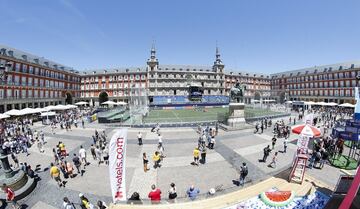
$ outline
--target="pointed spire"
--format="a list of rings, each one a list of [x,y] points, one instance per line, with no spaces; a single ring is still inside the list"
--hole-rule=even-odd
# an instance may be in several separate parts
[[[152,44],[151,51],[151,59],[155,59],[156,57],[155,40],[154,42],[154,39]]]
[[[223,63],[222,62],[220,58],[220,55],[219,48],[216,40],[216,63],[221,64],[219,63]]]

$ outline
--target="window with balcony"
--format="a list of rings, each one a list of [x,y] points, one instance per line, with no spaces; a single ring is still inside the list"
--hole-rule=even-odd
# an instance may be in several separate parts
[[[15,70],[16,72],[20,72],[20,63],[16,63],[15,66]]]

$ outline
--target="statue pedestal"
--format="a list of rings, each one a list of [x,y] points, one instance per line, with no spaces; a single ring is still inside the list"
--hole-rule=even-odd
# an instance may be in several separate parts
[[[246,126],[245,118],[244,117],[244,112],[245,104],[243,103],[230,103],[229,106],[229,117],[227,121],[227,125],[232,128],[241,128]]]

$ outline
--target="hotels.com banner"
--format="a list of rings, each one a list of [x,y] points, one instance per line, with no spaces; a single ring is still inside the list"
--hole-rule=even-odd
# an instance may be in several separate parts
[[[125,166],[126,149],[127,133],[128,129],[118,129],[112,137],[109,146],[109,168],[110,182],[113,200],[114,204],[118,201],[126,201],[126,189],[125,172],[126,164]]]

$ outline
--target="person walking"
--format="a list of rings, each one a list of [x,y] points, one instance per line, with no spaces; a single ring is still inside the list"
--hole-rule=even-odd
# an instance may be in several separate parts
[[[84,163],[84,169],[87,164],[87,160],[86,158],[87,154],[86,156],[86,150],[82,147],[84,146],[80,146],[79,155],[80,158],[82,163]]]
[[[91,203],[90,202],[81,192],[79,195],[79,196],[81,203],[81,207],[87,209],[94,209],[94,205]]]
[[[77,170],[78,174],[81,174],[82,177],[83,174],[81,168],[81,162],[79,157],[74,153],[73,155],[74,155],[73,159],[72,160]]]
[[[272,151],[275,147],[277,139],[275,134],[272,139]]]
[[[245,162],[244,161],[240,169],[240,172],[239,185],[244,186],[245,180],[245,178],[248,174],[248,170],[247,166]]]
[[[81,124],[82,122],[82,127],[84,130],[85,126],[85,122],[83,118],[82,119]]]
[[[263,157],[262,161],[265,163],[266,163],[267,158],[269,155],[271,151],[270,146],[269,144],[268,146],[263,149],[264,154]]]
[[[62,181],[60,177],[60,172],[59,168],[52,163],[49,165],[51,166],[50,170],[50,174],[51,178],[52,178],[58,183],[59,187],[64,186],[65,188],[65,184]]]
[[[76,209],[74,203],[70,202],[68,198],[66,197],[64,197],[63,200],[63,209]]]
[[[155,188],[157,187],[153,184],[151,187],[152,191],[149,192],[148,197],[149,198],[150,198],[152,204],[159,204],[161,201],[161,190],[159,188]]]
[[[95,150],[97,161],[98,159],[98,167],[102,162],[102,153],[99,147],[100,146],[96,146]]]
[[[201,164],[205,164],[206,162],[206,154],[207,150],[206,146],[202,146],[200,151],[201,153],[201,158],[200,162]]]
[[[162,146],[163,141],[162,138],[161,134],[158,134],[158,144]]]
[[[199,164],[199,160],[200,152],[198,147],[195,147],[194,151],[193,149],[194,164],[198,166]]]
[[[277,158],[278,152],[275,152],[273,158],[272,157],[272,162],[267,166],[269,167],[276,168],[277,160]]]
[[[109,151],[107,146],[104,147],[102,153],[103,151],[103,157],[105,165],[108,165],[109,163]]]
[[[97,209],[108,209],[108,207],[105,202],[104,202],[100,200],[97,202]]]
[[[174,183],[171,183],[170,186],[170,190],[169,188],[168,194],[169,202],[171,203],[175,203],[176,201],[177,194],[176,189],[176,187]]]
[[[156,150],[152,158],[154,163],[154,169],[159,168],[157,167],[161,167],[160,163],[161,159],[160,153],[157,151]]]
[[[323,168],[325,163],[327,160],[329,155],[327,151],[323,148],[322,147],[321,154],[321,158],[319,168],[321,169]]]
[[[143,143],[142,142],[142,136],[141,132],[138,132],[137,139],[138,137],[138,144],[140,147]]]
[[[287,149],[287,145],[288,141],[286,138],[283,143],[284,148],[283,153],[286,153]]]
[[[15,193],[11,188],[7,186],[8,185],[4,183],[2,186],[4,193],[6,193],[6,201],[12,204],[13,209],[16,209],[21,207],[17,202],[15,199]]]
[[[44,133],[41,129],[40,133],[40,137],[42,144],[45,144],[46,143]]]
[[[94,144],[91,144],[90,150],[92,155],[93,159],[96,160],[96,154]]]
[[[194,185],[189,186],[191,187],[186,191],[186,193],[190,200],[194,201],[199,193],[200,193],[200,190],[199,189],[194,187]]]
[[[143,154],[143,162],[144,172],[147,172],[149,170],[148,167],[148,162],[149,162],[147,158],[145,151]]]
[[[73,178],[74,176],[73,172],[74,170],[73,165],[69,162],[65,161],[64,163],[65,163],[67,175],[71,177],[69,178]]]

